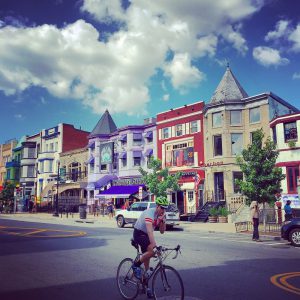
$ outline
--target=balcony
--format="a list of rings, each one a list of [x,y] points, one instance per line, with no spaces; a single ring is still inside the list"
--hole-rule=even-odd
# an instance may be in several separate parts
[[[13,161],[8,162],[5,164],[5,168],[11,168],[16,167],[14,168],[19,167],[20,167],[20,163],[16,161],[12,160]]]

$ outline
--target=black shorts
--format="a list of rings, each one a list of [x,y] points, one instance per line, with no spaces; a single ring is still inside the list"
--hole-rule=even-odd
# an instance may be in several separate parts
[[[135,228],[134,227],[133,237],[134,241],[140,245],[142,253],[148,252],[147,251],[147,249],[150,244],[150,241],[147,233],[144,232]]]

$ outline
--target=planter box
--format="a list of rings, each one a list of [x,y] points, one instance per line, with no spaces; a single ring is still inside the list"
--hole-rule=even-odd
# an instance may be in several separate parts
[[[218,219],[219,223],[228,223],[228,218],[223,216],[219,216]]]
[[[218,217],[216,216],[209,216],[208,218],[208,222],[211,223],[216,223],[218,221]]]

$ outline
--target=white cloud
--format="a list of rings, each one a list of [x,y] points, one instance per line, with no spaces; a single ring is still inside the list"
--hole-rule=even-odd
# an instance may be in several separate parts
[[[292,50],[296,52],[300,52],[300,24],[298,24],[295,30],[292,31],[288,38],[291,42],[293,42]]]
[[[232,0],[228,1],[194,0],[185,1],[171,0],[160,1],[132,0],[126,11],[117,0],[84,0],[81,10],[89,13],[97,20],[103,22],[119,21],[123,24],[115,33],[99,32],[95,27],[83,20],[79,20],[62,28],[58,28],[52,25],[47,25],[17,28],[10,26],[0,27],[0,88],[7,96],[19,93],[32,86],[43,87],[56,97],[78,100],[93,109],[96,114],[102,112],[107,108],[112,112],[129,112],[133,114],[145,114],[147,103],[150,99],[148,86],[151,78],[159,69],[163,71],[163,75],[169,78],[174,88],[182,91],[201,82],[206,77],[194,64],[195,60],[204,56],[214,58],[220,36],[238,51],[245,52],[247,47],[238,24],[259,10],[263,4],[263,0]],[[172,53],[172,60],[168,57],[167,53]],[[106,38],[104,43],[101,38],[104,34]]]
[[[294,73],[293,75],[293,79],[300,79],[300,72],[298,73]]]
[[[169,101],[170,95],[168,94],[163,95],[163,99],[162,97],[163,101]]]
[[[14,115],[15,119],[20,119],[18,120],[23,119],[23,115],[21,114],[16,114]]]
[[[171,62],[167,63],[164,68],[166,75],[170,77],[173,86],[177,89],[183,89],[187,86],[194,86],[196,83],[205,79],[205,75],[201,72],[195,67],[191,63],[191,59],[188,53],[182,54],[176,54]]]
[[[274,66],[285,65],[289,63],[289,60],[286,58],[282,58],[279,51],[275,49],[267,47],[260,46],[253,49],[253,56],[256,61],[260,64],[267,67],[270,66]]]
[[[245,39],[238,30],[240,30],[237,28],[235,29],[230,25],[223,27],[222,34],[223,38],[232,44],[235,49],[243,55],[245,55],[248,50],[248,47]]]
[[[285,36],[289,31],[289,26],[290,22],[287,20],[282,20],[278,21],[275,27],[275,30],[273,31],[268,32],[266,36],[265,37],[265,41],[277,40],[278,39]]]

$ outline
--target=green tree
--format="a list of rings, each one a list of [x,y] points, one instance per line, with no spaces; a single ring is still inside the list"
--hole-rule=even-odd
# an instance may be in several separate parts
[[[149,190],[153,194],[157,197],[159,196],[163,197],[167,197],[168,192],[169,190],[176,191],[180,189],[178,184],[178,180],[181,176],[180,172],[170,175],[168,168],[162,169],[162,165],[160,160],[158,159],[151,158],[149,165],[150,172],[146,171],[140,167],[139,170],[142,175],[142,178]]]
[[[15,185],[14,183],[6,182],[5,181],[3,188],[3,189],[0,194],[0,199],[5,200],[3,201],[13,200],[14,198],[14,193]]]
[[[267,138],[263,145],[264,134],[261,128],[260,130],[254,131],[252,144],[248,145],[248,147],[242,151],[242,155],[237,157],[237,162],[241,169],[244,175],[244,180],[236,180],[236,184],[240,187],[242,193],[246,196],[248,204],[252,201],[258,201],[258,203],[263,203],[263,208],[265,208],[265,203],[271,203],[276,200],[275,195],[281,191],[281,182],[285,177],[280,167],[275,167],[276,160],[279,154],[273,141],[269,138]],[[265,224],[265,217],[264,222]]]

